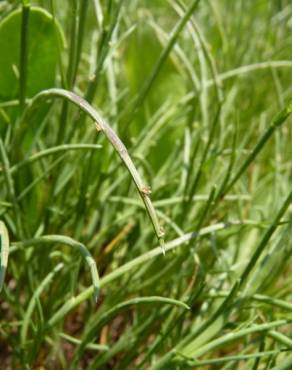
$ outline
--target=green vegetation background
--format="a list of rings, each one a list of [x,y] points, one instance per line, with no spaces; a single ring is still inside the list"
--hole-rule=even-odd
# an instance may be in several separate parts
[[[184,0],[137,0],[5,1],[0,1],[0,216],[10,235],[10,255],[0,301],[0,360],[5,368],[86,369],[288,369],[292,368],[291,313],[291,266],[292,132],[291,128],[292,8],[289,0]],[[102,131],[97,131],[77,98],[74,105],[60,96],[58,100],[51,89],[56,87],[75,92],[95,108],[124,143],[144,183],[143,189],[137,189],[125,165]],[[157,216],[165,232],[165,257],[139,195],[147,198],[150,189]],[[92,297],[95,261],[100,278],[100,290],[97,304]],[[3,261],[4,236],[3,232],[1,256]],[[31,99],[40,92],[44,98]]]

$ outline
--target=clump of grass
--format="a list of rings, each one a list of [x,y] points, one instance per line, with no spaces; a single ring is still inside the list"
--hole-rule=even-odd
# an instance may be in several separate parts
[[[1,36],[15,8],[19,9],[19,46],[12,37],[13,54],[1,49],[0,64],[5,62],[2,55],[17,55],[12,69],[19,85],[17,97],[0,89],[0,286],[0,331],[1,355],[7,368],[40,366],[67,369],[209,369],[287,369],[291,367],[291,237],[291,112],[291,64],[289,52],[289,32],[291,13],[289,2],[237,1],[188,1],[176,0],[148,2],[115,0],[90,2],[81,0],[59,4],[53,0],[46,3],[37,1],[14,3],[2,1],[0,7],[0,44],[6,45]],[[51,72],[56,81],[31,95],[33,82],[49,81],[36,72],[31,56],[36,18],[41,38],[43,21],[55,31],[56,44],[50,55],[55,55],[58,68]],[[37,64],[46,67],[47,59],[41,57]],[[163,229],[167,232],[164,244]]]

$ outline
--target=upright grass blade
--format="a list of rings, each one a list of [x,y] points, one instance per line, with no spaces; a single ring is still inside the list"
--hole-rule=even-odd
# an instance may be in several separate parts
[[[76,52],[77,44],[77,10],[77,6],[78,2],[77,0],[73,0],[70,5],[70,38],[70,42],[68,60],[68,66],[66,80],[66,88],[72,88],[74,83],[75,77],[74,72],[75,74],[75,66],[76,58],[77,50]],[[62,110],[64,110],[64,106],[63,104]]]
[[[113,34],[117,26],[120,13],[125,0],[121,0],[113,7],[111,6],[113,2],[109,2],[109,7],[108,11],[110,12],[109,17],[109,24],[104,24],[99,46],[97,51],[96,60],[96,66],[93,77],[89,82],[87,90],[85,95],[85,99],[90,103],[93,101],[96,91],[100,81],[100,78],[103,66],[110,49],[109,45]],[[105,19],[102,20],[105,22]],[[113,10],[110,8],[114,8]]]
[[[97,131],[103,131],[107,138],[121,158],[126,168],[129,172],[143,201],[154,228],[157,237],[164,251],[164,232],[160,225],[153,205],[150,199],[151,190],[143,182],[125,146],[109,125],[92,106],[87,103],[84,99],[69,91],[62,89],[49,89],[41,92],[34,97],[25,111],[19,126],[20,127],[17,138],[18,138],[17,143],[23,133],[25,133],[31,115],[38,105],[44,100],[59,97],[68,100],[77,106],[94,120]]]
[[[17,196],[17,202],[19,202],[23,200],[28,194],[29,193],[34,189],[36,185],[49,175],[52,171],[52,170],[56,170],[57,166],[61,163],[65,156],[63,155],[59,157],[48,166],[47,166],[45,170],[23,189],[21,193]]]
[[[19,237],[23,237],[24,234],[23,231],[21,220],[21,215],[17,199],[15,192],[14,182],[10,172],[10,165],[8,156],[3,142],[1,136],[0,137],[0,157],[2,164],[4,179],[8,194],[12,204],[13,204],[13,209],[15,220],[15,225],[16,233],[17,231]]]
[[[25,315],[23,319],[20,337],[21,335],[21,342],[23,346],[25,346],[27,339],[27,334],[33,311],[37,303],[37,301],[42,293],[48,286],[51,282],[55,275],[62,269],[63,265],[64,264],[60,263],[48,274],[35,291],[32,297],[26,310]]]
[[[86,21],[88,6],[89,1],[87,0],[81,0],[80,3],[81,3],[79,9],[79,15],[78,20],[79,18],[78,27],[77,39],[76,46],[76,59],[74,63],[74,67],[72,75],[73,79],[73,85],[75,82],[76,78],[80,61],[81,57],[82,49],[84,38],[85,29]]]
[[[253,269],[262,253],[265,248],[266,248],[271,237],[279,225],[281,219],[287,210],[288,208],[292,203],[292,189],[283,203],[278,213],[277,213],[273,222],[266,232],[264,236],[255,251],[249,262],[241,275],[240,279],[240,283],[238,288],[242,287],[246,281],[252,269]],[[292,103],[291,105],[291,112],[292,110]]]
[[[199,42],[208,64],[210,69],[216,90],[217,100],[220,105],[223,103],[224,97],[222,89],[221,82],[218,77],[218,73],[216,63],[209,49],[208,45],[206,41],[203,33],[199,26],[195,21],[194,17],[190,17],[190,27],[192,31],[196,34]],[[185,4],[180,0],[172,1],[174,0],[168,0],[172,5],[176,12],[182,15],[182,12],[187,10]],[[202,81],[203,84],[206,85],[206,81]],[[207,89],[207,86],[203,86],[206,87]]]
[[[151,89],[158,76],[161,69],[167,59],[175,44],[181,32],[184,28],[187,23],[201,0],[193,0],[182,18],[178,22],[173,30],[170,38],[166,46],[163,50],[149,77],[146,81],[144,85],[141,89],[137,97],[134,101],[132,105],[132,111],[129,119],[128,120],[128,124],[130,124],[134,117],[136,110],[142,105]]]
[[[8,262],[9,250],[9,238],[7,229],[3,221],[0,220],[0,292],[1,292],[3,285]]]
[[[257,156],[264,146],[268,141],[276,129],[282,125],[286,120],[292,112],[292,100],[290,100],[286,107],[282,111],[276,115],[271,124],[259,140],[256,145],[252,151],[243,163],[239,168],[230,182],[225,189],[225,193],[228,193],[237,181],[246,170],[251,163]]]
[[[192,199],[195,194],[197,188],[202,175],[202,171],[210,149],[210,147],[215,137],[216,130],[220,115],[221,107],[220,105],[212,122],[212,124],[209,133],[208,139],[203,151],[196,173],[195,177],[192,182],[190,180],[190,184],[186,183],[186,187],[184,190],[185,200],[183,204],[183,208],[182,210],[184,214],[187,214],[190,208],[191,203],[189,199]]]
[[[61,53],[62,51],[62,41],[60,37],[60,35],[57,28],[58,28],[58,23],[56,18],[55,5],[55,0],[50,0],[50,9],[52,14],[54,25],[55,31],[55,35],[57,40],[58,56],[58,61],[61,79],[62,85],[62,87],[67,88],[67,84],[62,57]]]
[[[21,24],[20,37],[21,40],[20,45],[20,51],[19,74],[19,104],[21,109],[23,109],[25,105],[26,91],[27,78],[28,60],[28,48],[29,26],[29,20],[30,8],[29,1],[23,1],[22,10]]]

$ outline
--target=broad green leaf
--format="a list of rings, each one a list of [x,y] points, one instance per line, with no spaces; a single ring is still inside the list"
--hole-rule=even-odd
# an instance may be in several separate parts
[[[41,90],[51,87],[55,85],[56,69],[59,57],[59,52],[58,45],[62,48],[64,44],[64,39],[62,31],[59,25],[55,23],[51,14],[39,7],[31,7],[29,15],[28,36],[28,59],[27,82],[27,96],[31,97]],[[19,71],[20,49],[21,9],[20,8],[11,13],[0,22],[0,101],[3,101],[17,98],[19,91]]]

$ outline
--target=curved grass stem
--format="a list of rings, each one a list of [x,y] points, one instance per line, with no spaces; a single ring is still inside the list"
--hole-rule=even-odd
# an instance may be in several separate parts
[[[60,97],[69,101],[74,104],[92,118],[98,131],[103,131],[105,135],[119,155],[131,176],[142,199],[155,231],[157,237],[164,252],[164,232],[159,223],[155,209],[150,199],[151,190],[144,184],[125,146],[110,126],[90,104],[82,98],[74,93],[63,89],[54,88],[52,89],[44,90],[35,96],[25,111],[21,120],[17,137],[20,138],[24,134],[31,115],[38,105],[44,100]]]
[[[18,247],[33,246],[37,246],[43,244],[59,243],[70,246],[80,252],[80,253],[87,263],[89,267],[92,279],[93,285],[93,293],[95,301],[97,301],[99,294],[100,289],[100,285],[99,276],[95,261],[86,247],[81,243],[69,237],[61,235],[46,235],[40,237],[15,243],[14,242],[13,246]]]

